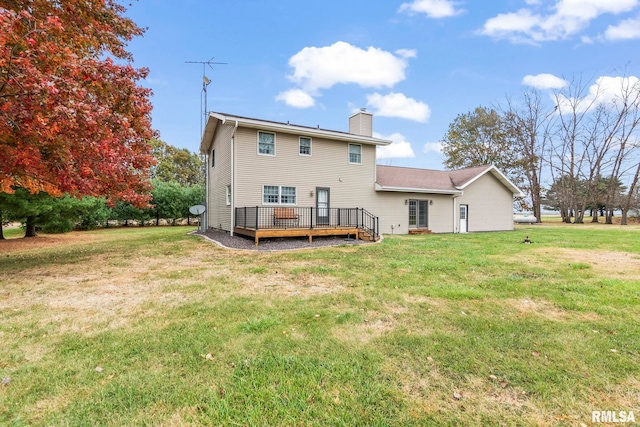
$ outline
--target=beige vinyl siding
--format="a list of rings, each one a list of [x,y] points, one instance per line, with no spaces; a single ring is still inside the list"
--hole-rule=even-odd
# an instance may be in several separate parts
[[[234,125],[220,125],[216,131],[212,147],[215,151],[215,167],[211,168],[211,160],[209,156],[208,166],[209,174],[209,188],[207,204],[208,218],[208,228],[219,228],[223,230],[230,231],[231,227],[231,206],[226,205],[226,187],[231,184],[231,139],[234,129]]]
[[[386,192],[380,191],[376,193],[377,204],[372,212],[379,217],[380,232],[386,234],[407,234],[409,231],[409,206],[405,204],[405,200],[413,199],[420,200],[433,200],[433,204],[428,206],[428,228],[435,233],[448,233],[453,232],[453,199],[451,195],[447,195],[416,193]],[[394,226],[393,230],[391,227],[392,223]]]
[[[464,189],[464,194],[457,199],[457,203],[456,220],[459,221],[459,205],[464,204],[468,205],[468,232],[513,230],[513,193],[506,188],[503,184],[490,173],[487,173],[472,183]]]
[[[349,164],[348,144],[314,136],[311,156],[299,156],[299,134],[276,132],[276,156],[262,156],[257,154],[257,129],[239,127],[236,132],[235,145],[236,159],[235,172],[236,176],[235,201],[236,207],[263,206],[262,191],[264,185],[285,186],[296,187],[296,206],[303,207],[316,206],[316,187],[325,187],[330,189],[330,207],[359,207],[371,210],[375,204],[374,180],[375,172],[375,146],[362,144],[362,164]]]

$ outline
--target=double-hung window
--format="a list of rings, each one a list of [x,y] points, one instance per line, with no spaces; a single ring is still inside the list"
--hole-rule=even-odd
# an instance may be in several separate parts
[[[361,164],[362,162],[362,146],[358,144],[349,144],[349,153],[348,151],[349,159],[349,163],[352,164]]]
[[[273,133],[258,131],[258,154],[263,155],[275,156],[275,134]]]
[[[296,205],[296,187],[284,186],[277,186],[265,185],[263,188],[263,204],[277,204]]]
[[[300,137],[299,140],[299,153],[300,155],[311,156],[311,138],[304,137]]]

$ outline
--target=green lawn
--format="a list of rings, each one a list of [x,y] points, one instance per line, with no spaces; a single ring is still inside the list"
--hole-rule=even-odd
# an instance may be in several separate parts
[[[133,425],[318,425],[407,426],[441,425],[568,426],[591,425],[591,411],[632,411],[640,419],[640,226],[573,225],[520,226],[513,232],[456,235],[386,236],[381,244],[274,253],[223,250],[191,234],[183,227],[116,229],[0,242],[0,378],[0,425],[110,426]],[[534,244],[521,243],[527,234]]]

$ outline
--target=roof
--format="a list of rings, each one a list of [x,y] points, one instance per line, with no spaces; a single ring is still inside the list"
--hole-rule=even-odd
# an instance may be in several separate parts
[[[210,112],[208,118],[200,145],[201,154],[209,151],[209,148],[217,126],[229,122],[237,126],[277,132],[295,133],[301,136],[320,137],[335,140],[345,141],[369,145],[389,145],[392,141],[383,139],[370,137],[339,131],[324,129],[317,127],[312,127],[259,119],[245,117],[216,112]]]
[[[385,191],[431,193],[440,194],[461,195],[466,187],[489,172],[516,196],[522,196],[521,191],[503,174],[493,165],[482,166],[450,171],[445,171],[377,165],[376,172],[376,191]]]

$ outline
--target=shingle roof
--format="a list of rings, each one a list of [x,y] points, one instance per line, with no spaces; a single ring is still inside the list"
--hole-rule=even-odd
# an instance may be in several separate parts
[[[516,194],[521,192],[508,179],[493,166],[488,165],[450,171],[445,171],[378,165],[376,169],[376,183],[380,190],[399,191],[419,190],[423,192],[433,192],[449,194],[460,194],[462,189],[481,176],[488,172],[492,172],[504,185]]]

